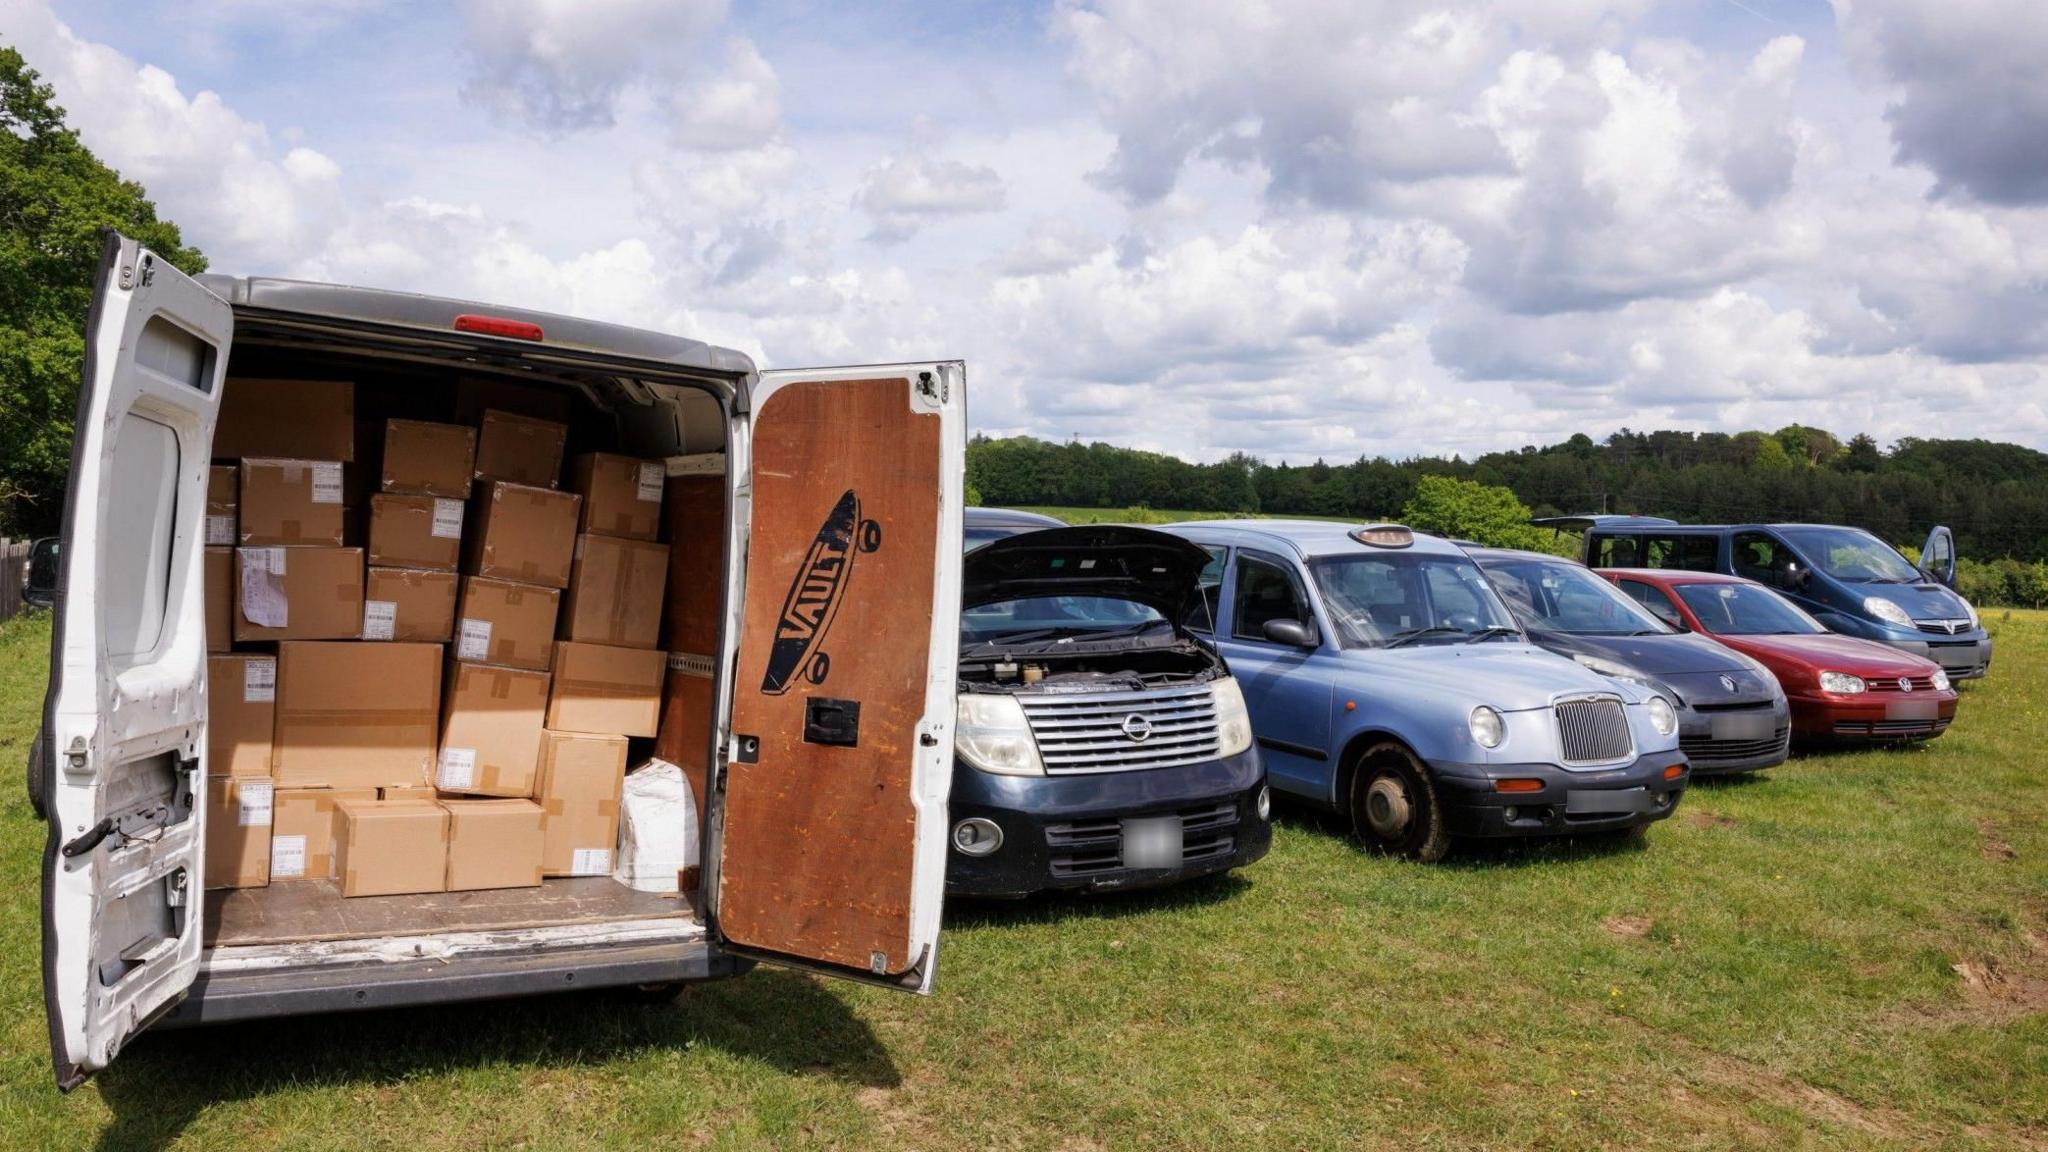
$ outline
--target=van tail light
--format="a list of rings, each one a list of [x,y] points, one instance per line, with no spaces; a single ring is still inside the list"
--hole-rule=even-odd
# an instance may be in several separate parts
[[[1529,778],[1510,778],[1495,781],[1495,791],[1502,793],[1530,793],[1542,791],[1544,783],[1541,779]]]
[[[498,317],[473,314],[460,314],[454,319],[453,328],[460,331],[534,341],[544,340],[543,329],[538,324]]]

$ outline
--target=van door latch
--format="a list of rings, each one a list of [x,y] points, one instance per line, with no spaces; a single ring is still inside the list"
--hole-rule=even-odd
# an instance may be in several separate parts
[[[852,747],[858,744],[860,701],[817,697],[807,698],[804,742],[823,745]]]

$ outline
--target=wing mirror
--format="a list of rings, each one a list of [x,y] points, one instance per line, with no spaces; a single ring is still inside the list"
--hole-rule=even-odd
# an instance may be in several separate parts
[[[1316,638],[1307,626],[1298,621],[1290,619],[1274,619],[1266,622],[1262,627],[1262,633],[1267,640],[1277,643],[1303,648],[1314,647]]]

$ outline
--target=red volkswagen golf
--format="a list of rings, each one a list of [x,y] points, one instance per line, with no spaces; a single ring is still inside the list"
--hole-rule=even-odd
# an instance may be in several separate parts
[[[1676,570],[1602,569],[1600,573],[1668,623],[1711,637],[1763,664],[1776,676],[1790,701],[1794,738],[1802,742],[1855,741],[1897,742],[1929,739],[1940,735],[1953,720],[1958,698],[1941,666],[1886,645],[1833,633],[1775,591],[1754,581],[1718,574]]]

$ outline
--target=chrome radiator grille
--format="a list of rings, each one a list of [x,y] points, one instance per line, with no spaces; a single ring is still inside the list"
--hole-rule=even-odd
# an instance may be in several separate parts
[[[1214,759],[1219,748],[1213,695],[1206,683],[1134,692],[1026,693],[1018,695],[1048,774],[1074,774],[1168,767]]]
[[[1617,697],[1597,696],[1557,702],[1554,711],[1561,741],[1563,761],[1567,764],[1588,764],[1605,763],[1629,758],[1633,752],[1633,744],[1624,706]]]

